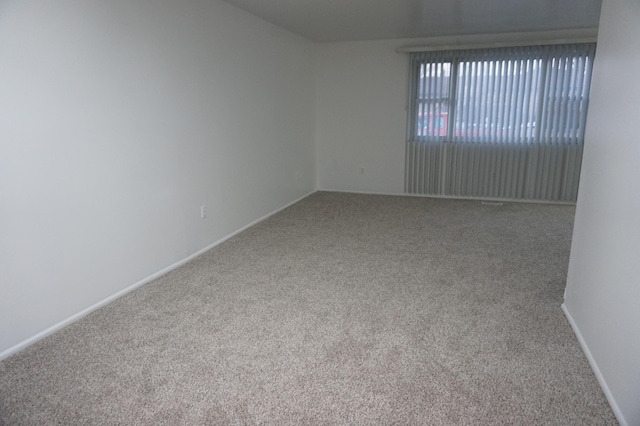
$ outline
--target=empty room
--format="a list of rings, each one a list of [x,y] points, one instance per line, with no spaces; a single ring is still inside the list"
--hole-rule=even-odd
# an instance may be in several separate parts
[[[301,0],[3,0],[0,9],[0,425],[95,424],[481,424],[640,425],[640,91],[635,66],[640,67],[640,3],[636,0],[355,0],[345,1]]]

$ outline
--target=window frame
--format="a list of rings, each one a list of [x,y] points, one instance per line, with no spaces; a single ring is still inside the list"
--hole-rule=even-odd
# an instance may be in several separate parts
[[[589,96],[590,83],[596,43],[575,43],[571,44],[481,49],[469,49],[423,52],[412,55],[408,139],[413,142],[470,142],[503,144],[512,143],[557,143],[582,145],[584,141],[584,132]],[[497,73],[498,63],[505,67],[514,75],[501,78],[496,75],[490,76],[478,73],[471,85],[493,78],[495,84],[512,84],[524,70],[517,68],[526,60],[538,74],[535,84],[525,89],[531,92],[527,95],[518,94],[528,105],[515,112],[491,116],[487,122],[488,112],[479,113],[477,105],[471,108],[465,107],[473,119],[468,119],[460,109],[459,99],[478,101],[468,95],[462,95],[459,91],[476,89],[469,86],[474,72],[464,68],[479,68],[488,64]],[[434,76],[427,78],[424,66],[436,67],[449,63],[448,96],[425,97],[425,87]],[[434,114],[441,114],[443,99],[448,99],[446,132],[433,132],[434,126],[419,128],[425,114],[433,120]],[[508,123],[503,119],[517,114],[532,114],[532,118],[516,120]],[[501,108],[518,108],[514,100],[505,99]],[[482,98],[480,108],[496,108]],[[570,84],[580,86],[577,95]],[[499,136],[497,128],[502,124],[505,128]],[[469,127],[466,122],[476,123],[477,128]],[[440,108],[429,105],[440,101]],[[525,75],[526,83],[533,77]],[[575,65],[576,60],[583,61],[579,66]],[[560,66],[569,70],[557,70]],[[567,76],[571,77],[570,82],[566,82]],[[562,99],[551,99],[558,96]]]

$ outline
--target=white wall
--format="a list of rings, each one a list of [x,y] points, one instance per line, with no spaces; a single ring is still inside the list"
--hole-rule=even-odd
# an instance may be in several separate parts
[[[479,44],[522,41],[573,40],[597,35],[597,30],[566,30],[540,33],[520,33],[473,36],[441,37],[425,39],[409,39],[321,44],[318,49],[317,70],[317,142],[318,184],[320,189],[398,194],[404,193],[404,175],[408,88],[408,55],[396,53],[397,47],[421,45],[434,46],[440,45]]]
[[[336,43],[319,45],[317,60],[317,135],[318,184],[320,189],[393,193],[404,193],[404,153],[406,118],[405,106],[406,102],[408,69],[408,56],[395,53],[397,41]]]
[[[640,85],[638,81],[640,57],[640,3],[636,0],[604,0],[592,84],[591,100],[587,124],[585,146],[564,307],[612,403],[621,421],[631,425],[640,425],[640,155]]]
[[[314,104],[314,45],[226,4],[212,0],[59,0],[4,0],[0,4],[0,358],[9,355],[51,327],[178,262],[256,220],[315,190]],[[208,218],[200,220],[200,205],[208,206]]]

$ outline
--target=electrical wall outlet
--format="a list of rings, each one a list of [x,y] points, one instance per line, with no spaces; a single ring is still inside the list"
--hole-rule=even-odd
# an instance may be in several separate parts
[[[206,211],[206,205],[202,205],[200,211],[201,215],[201,219],[205,219],[206,217],[207,212]]]

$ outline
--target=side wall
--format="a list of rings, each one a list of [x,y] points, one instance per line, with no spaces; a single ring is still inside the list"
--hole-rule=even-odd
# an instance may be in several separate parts
[[[0,358],[5,357],[88,309],[178,263],[258,219],[316,190],[314,133],[315,129],[314,53],[315,45],[224,3],[212,0],[58,0],[5,0],[0,5]],[[207,219],[200,219],[201,205],[207,205]]]
[[[408,54],[396,53],[397,48],[407,46],[479,45],[506,42],[538,42],[548,40],[575,40],[584,37],[596,37],[597,30],[570,30],[539,33],[527,33],[409,39],[321,44],[318,49],[317,78],[317,141],[318,185],[321,190],[357,191],[396,194],[404,194],[404,173],[408,93]]]
[[[621,423],[632,425],[640,425],[640,127],[640,88],[637,71],[640,67],[640,4],[637,0],[604,0],[602,11],[586,135],[585,147],[564,308]]]

